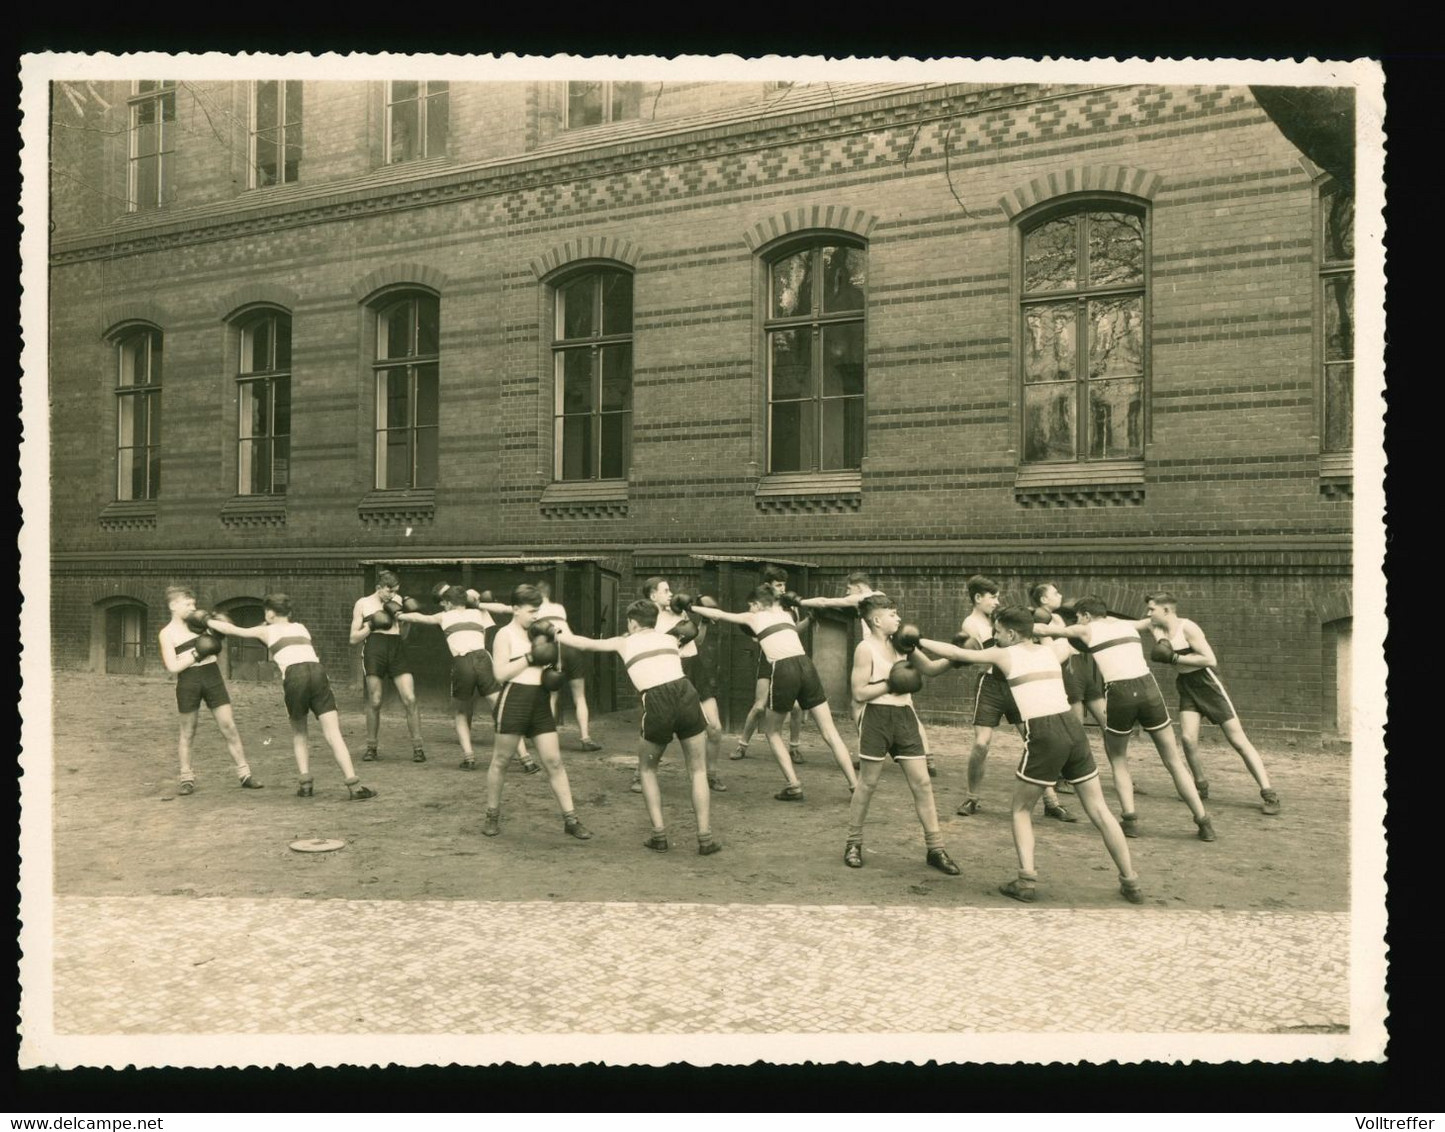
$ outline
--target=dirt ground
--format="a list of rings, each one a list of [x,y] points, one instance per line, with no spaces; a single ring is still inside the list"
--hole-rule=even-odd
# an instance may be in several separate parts
[[[163,895],[397,899],[608,901],[996,907],[1010,903],[994,890],[1016,870],[1007,808],[1020,741],[1011,733],[997,732],[980,815],[957,818],[971,728],[930,728],[941,774],[933,783],[947,848],[964,870],[956,879],[925,867],[922,835],[902,773],[889,764],[874,799],[865,836],[866,868],[850,871],[841,861],[850,794],[814,727],[804,730],[804,805],[774,802],[781,775],[760,736],[744,761],[728,761],[735,737],[725,735],[721,770],[729,791],[713,795],[713,828],[725,850],[699,858],[680,751],[670,748],[660,774],[673,849],[662,855],[640,847],[649,830],[641,796],[629,793],[637,722],[629,711],[593,720],[602,752],[582,753],[571,720],[562,726],[562,748],[579,814],[596,835],[587,843],[565,836],[545,776],[508,771],[500,838],[480,836],[486,774],[462,772],[450,717],[438,706],[423,711],[428,763],[412,764],[402,716],[389,696],[381,733],[382,761],[357,766],[380,797],[351,803],[313,720],[314,799],[297,798],[288,729],[277,684],[231,684],[236,716],[261,791],[240,791],[218,732],[203,709],[193,760],[199,789],[177,797],[174,692],[166,678],[57,673],[65,708],[54,720],[54,837],[57,893],[72,895]],[[1348,908],[1348,756],[1266,746],[1261,751],[1285,806],[1281,816],[1264,817],[1244,765],[1215,732],[1205,749],[1218,842],[1203,844],[1146,736],[1136,735],[1131,750],[1144,836],[1129,843],[1151,905],[1171,908],[1336,911]],[[1120,907],[1111,862],[1074,798],[1064,798],[1082,820],[1070,826],[1036,815],[1041,907]],[[359,690],[337,684],[343,731],[358,761],[364,732]],[[345,848],[321,855],[294,852],[289,842],[313,838],[342,838]],[[483,771],[491,750],[491,723],[479,711],[473,736]],[[1107,798],[1118,813],[1107,769],[1102,771]],[[1103,762],[1100,736],[1090,727],[1096,758]]]

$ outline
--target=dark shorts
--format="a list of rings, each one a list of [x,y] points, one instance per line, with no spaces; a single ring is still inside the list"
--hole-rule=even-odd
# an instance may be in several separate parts
[[[697,656],[682,657],[683,672],[686,678],[693,686],[697,692],[699,700],[716,699],[718,692],[718,679],[714,657],[700,650]]]
[[[454,657],[451,670],[451,697],[459,705],[469,709],[477,695],[487,697],[501,688],[494,676],[492,658],[486,650],[478,649],[464,655]]]
[[[304,720],[309,712],[320,718],[324,713],[337,711],[335,699],[326,671],[319,662],[302,662],[287,666],[283,681],[283,696],[288,716],[291,720]]]
[[[1065,667],[1066,681],[1071,667],[1080,686],[1082,700],[1086,703],[1099,700],[1105,697],[1103,676],[1092,654],[1076,652]]]
[[[1021,721],[1019,727],[1024,740],[1024,752],[1015,773],[1023,781],[1042,786],[1053,786],[1059,779],[1077,783],[1096,777],[1098,773],[1082,724],[1071,711]]]
[[[231,702],[219,663],[187,667],[179,673],[176,688],[176,699],[179,713],[186,714],[197,712],[203,700],[212,711]]]
[[[1176,679],[1180,712],[1196,712],[1216,725],[1221,724],[1237,716],[1232,703],[1222,683],[1212,669],[1196,669],[1188,672],[1181,672]]]
[[[706,732],[707,726],[701,710],[698,693],[692,684],[685,678],[656,686],[640,693],[641,707],[640,733],[645,742],[664,747],[675,737],[683,741]]]
[[[755,667],[755,681],[766,681],[771,679],[772,666],[760,647],[757,652],[757,659]]]
[[[1075,662],[1078,658],[1078,654],[1072,654],[1062,663],[1062,677],[1068,703],[1072,705],[1081,702],[1084,698],[1084,679]]]
[[[776,712],[789,712],[795,704],[806,711],[826,702],[827,697],[812,661],[807,656],[790,656],[771,664],[768,700],[769,709]]]
[[[373,633],[363,644],[363,665],[365,675],[394,680],[399,677],[411,674],[403,639],[398,635]]]
[[[561,661],[560,670],[567,681],[584,680],[591,676],[591,654],[571,646],[561,644],[560,651]]]
[[[989,671],[980,675],[975,696],[974,723],[976,727],[995,728],[1005,718],[1014,725],[1018,725],[1021,717],[1007,682],[995,672]]]
[[[531,736],[556,732],[556,723],[550,708],[550,694],[540,685],[511,683],[504,684],[494,712],[496,734]]]
[[[865,703],[858,721],[860,737],[860,759],[880,762],[887,756],[892,756],[896,761],[908,758],[922,758],[926,755],[916,713],[911,706],[870,703]]]
[[[1117,734],[1131,734],[1136,724],[1148,731],[1157,731],[1169,726],[1172,722],[1158,684],[1152,674],[1106,683],[1106,729]]]

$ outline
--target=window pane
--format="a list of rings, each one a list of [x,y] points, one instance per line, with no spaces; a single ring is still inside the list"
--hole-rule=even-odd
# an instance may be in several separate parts
[[[415,81],[392,81],[390,85],[390,99],[394,104],[418,98],[419,83]]]
[[[284,493],[289,483],[289,438],[280,437],[273,442],[273,463],[272,490],[279,493]]]
[[[133,156],[142,157],[155,154],[158,149],[157,104],[149,100],[133,106],[133,135],[134,141]]]
[[[794,329],[774,331],[769,334],[771,361],[771,398],[777,400],[811,396],[813,391],[811,350],[812,340],[811,330],[807,326]]]
[[[824,285],[824,312],[862,311],[864,304],[864,288],[866,284],[866,251],[850,247],[826,247],[822,249]]]
[[[770,271],[772,297],[771,304],[772,317],[790,317],[809,314],[812,310],[812,276],[813,252],[809,250],[785,258],[772,265]]]
[[[556,332],[558,339],[572,339],[592,336],[595,326],[595,297],[598,280],[596,275],[583,275],[561,285],[557,290],[557,311]]]
[[[1093,378],[1142,373],[1143,353],[1142,296],[1127,298],[1090,300],[1087,305],[1089,325],[1088,358],[1089,376]]]
[[[770,449],[770,471],[775,472],[806,471],[816,468],[816,427],[815,412],[816,402],[809,400],[777,403],[771,406]]]
[[[159,202],[159,175],[158,158],[149,156],[135,163],[136,181],[136,202],[138,207],[145,208],[153,207]]]
[[[1142,283],[1144,246],[1142,217],[1135,214],[1122,212],[1089,213],[1088,225],[1089,285],[1094,286]]]
[[[289,436],[290,428],[291,404],[290,393],[291,381],[289,377],[278,377],[271,382],[272,392],[272,429],[275,436]]]
[[[611,87],[612,96],[611,121],[617,121],[635,119],[640,116],[640,112],[643,84],[639,82],[612,82]]]
[[[258,132],[272,130],[281,124],[278,83],[274,81],[257,81],[255,89],[256,93],[255,128]]]
[[[264,383],[262,383],[262,397],[257,396],[257,383],[246,382],[240,385],[238,414],[240,437],[243,439],[258,435],[256,424],[258,413],[256,407],[256,401],[264,399]],[[264,435],[264,428],[259,433]]]
[[[1073,382],[1059,384],[1031,385],[1024,389],[1025,424],[1024,461],[1074,460],[1075,456],[1075,431],[1076,387]]]
[[[247,494],[265,494],[270,492],[270,474],[269,441],[262,439],[247,441],[244,446],[250,450],[250,472],[247,485]]]
[[[143,397],[132,395],[119,396],[118,444],[127,447],[145,443],[145,418]]]
[[[562,480],[591,479],[592,455],[592,416],[584,415],[570,416],[563,418],[562,461]]]
[[[861,466],[864,435],[864,399],[860,397],[825,399],[822,404],[823,418],[823,453],[821,465],[823,469],[857,468]]]
[[[148,420],[145,435],[145,441],[158,450],[160,442],[160,419],[161,401],[159,392],[153,392],[146,395],[144,399],[144,407]]]
[[[416,367],[416,393],[415,422],[418,427],[434,427],[438,424],[439,411],[438,368],[435,364]]]
[[[151,498],[152,492],[147,481],[147,477],[150,470],[150,449],[140,448],[135,450],[135,456],[132,479],[131,494],[130,499],[144,499]]]
[[[447,145],[449,125],[449,95],[444,91],[428,98],[426,105],[426,144],[424,152],[425,156],[432,157],[444,156],[447,152]],[[432,83],[432,87],[445,87],[445,84]]]
[[[117,451],[117,499],[122,500],[130,500],[139,498],[135,493],[134,479],[135,459],[135,449],[122,448]]]
[[[1324,259],[1334,262],[1353,260],[1354,197],[1352,193],[1335,191],[1324,195],[1322,201],[1324,228]]]
[[[419,105],[415,100],[392,105],[390,122],[391,130],[391,145],[389,161],[393,163],[408,161],[418,157],[417,148],[419,141]]]
[[[379,358],[390,359],[407,357],[412,354],[413,303],[404,301],[384,309],[379,320]]]
[[[404,489],[410,486],[410,468],[411,464],[409,443],[412,433],[407,429],[392,429],[383,434],[385,446],[385,477],[382,486],[388,489]]]
[[[1353,367],[1351,363],[1331,364],[1325,367],[1325,411],[1323,447],[1328,452],[1349,451],[1352,447],[1352,387]]]
[[[601,409],[605,412],[631,409],[632,381],[632,348],[630,344],[620,344],[602,348],[599,352],[602,370],[601,379]]]
[[[149,384],[150,379],[148,359],[151,336],[147,334],[135,334],[122,341],[119,348],[120,370],[118,384],[122,386],[144,385]]]
[[[631,413],[627,412],[603,413],[600,419],[601,429],[600,474],[601,478],[621,479],[627,476],[630,464]]]
[[[1030,305],[1024,309],[1024,374],[1026,383],[1073,380],[1075,376],[1076,354],[1075,338],[1077,305],[1073,303]]]
[[[415,306],[417,317],[417,336],[416,353],[422,356],[431,356],[439,353],[439,301],[432,297],[427,296],[416,299]]]
[[[271,340],[274,323],[269,317],[254,321],[243,334],[243,372],[263,372],[273,369]]]
[[[285,95],[283,121],[289,125],[294,125],[298,127],[302,120],[303,94],[303,82],[294,80],[285,82],[284,87]]]
[[[1026,234],[1024,242],[1024,292],[1063,290],[1076,287],[1078,277],[1077,250],[1077,216],[1067,216],[1046,223]]]
[[[163,95],[159,100],[160,115],[162,123],[175,121],[175,98],[174,93]],[[174,147],[166,140],[166,131],[162,131],[162,149],[170,149]]]
[[[285,317],[278,317],[272,321],[272,329],[274,334],[275,352],[273,368],[282,371],[289,371],[291,363],[291,326],[290,319]]]
[[[1325,356],[1327,362],[1353,359],[1353,275],[1326,277],[1324,282],[1325,302]]]
[[[569,82],[567,86],[568,104],[567,126],[574,128],[599,124],[603,119],[602,82]]]
[[[858,395],[864,394],[864,326],[862,322],[824,327],[822,331],[823,347],[823,396]]]
[[[633,309],[633,279],[629,272],[607,272],[601,276],[602,296],[603,334],[630,333],[632,329]]]
[[[416,453],[416,466],[414,482],[410,486],[422,488],[435,486],[437,481],[438,453],[438,429],[434,427],[417,428],[415,435]]]
[[[239,494],[247,494],[254,491],[254,442],[248,439],[241,439],[238,443],[238,486],[237,490]]]
[[[1130,379],[1090,382],[1088,388],[1089,436],[1089,456],[1093,458],[1109,458],[1137,456],[1142,454],[1142,380]]]
[[[561,351],[558,356],[561,373],[561,391],[559,411],[563,413],[589,413],[593,410],[592,375],[592,351],[586,348]]]
[[[378,428],[403,428],[410,423],[408,411],[408,372],[406,368],[400,367],[385,371],[380,375],[383,383],[383,400],[379,408],[380,416]]]
[[[174,185],[174,160],[168,156],[163,156],[158,159],[158,203],[165,203],[173,200],[175,196]]]

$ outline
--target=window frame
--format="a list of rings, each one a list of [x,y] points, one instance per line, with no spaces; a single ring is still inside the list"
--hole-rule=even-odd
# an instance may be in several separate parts
[[[175,199],[174,175],[175,147],[174,140],[177,118],[176,96],[179,88],[176,80],[136,80],[131,82],[131,93],[127,101],[127,212],[135,213],[163,207]],[[154,153],[142,155],[137,154],[141,125],[138,118],[143,107],[154,106],[157,135]],[[155,182],[157,199],[149,202],[141,200],[139,171],[142,163],[151,160],[156,162]],[[163,104],[169,99],[171,128],[167,130]],[[154,84],[152,89],[142,90],[143,84]]]
[[[433,490],[439,477],[440,408],[441,404],[441,298],[435,292],[414,286],[389,290],[372,301],[372,417],[374,473],[372,489],[379,492]],[[412,353],[391,357],[381,357],[388,313],[403,303],[412,304],[409,332]],[[388,378],[397,370],[405,370],[407,383],[407,423],[403,426],[382,425],[383,412],[388,403]],[[387,484],[390,460],[387,444],[388,435],[403,429],[408,433],[407,448],[409,463],[405,485],[393,486]],[[427,425],[418,425],[419,377],[426,366],[434,368],[436,393],[435,422]],[[422,301],[436,305],[437,348],[435,353],[423,354],[418,351],[421,322],[419,305]],[[421,450],[418,434],[424,430],[432,433],[433,473],[430,483],[418,483],[418,455]]]
[[[383,119],[384,125],[383,154],[385,165],[398,165],[446,157],[451,148],[450,80],[399,80],[416,82],[418,88],[415,98],[393,99],[393,90],[396,80],[385,80]],[[411,101],[417,102],[417,144],[415,153],[408,157],[393,157],[393,108]],[[428,119],[431,101],[444,98],[447,104],[447,125],[441,154],[429,152],[428,140],[429,136]],[[432,92],[429,88],[438,81],[447,84],[444,92]]]
[[[635,80],[569,80],[564,83],[563,100],[563,131],[596,128],[621,122],[642,120],[641,103],[645,83]],[[580,124],[572,122],[572,97],[571,88],[575,83],[596,82],[602,90],[603,115],[600,121]],[[617,117],[614,113],[614,88],[624,83],[632,83],[638,87],[638,112],[635,116]]]
[[[114,499],[118,502],[143,502],[156,500],[159,495],[160,481],[162,369],[164,353],[164,334],[159,328],[149,324],[134,324],[115,331],[111,336],[115,357],[116,372],[113,390],[116,399]],[[145,342],[145,381],[125,383],[126,352],[141,337]],[[137,403],[144,405],[146,434],[146,442],[140,445],[124,442],[133,435]],[[134,494],[135,463],[133,453],[144,450],[144,491]],[[130,465],[130,486],[123,491],[123,453],[132,453]],[[131,421],[130,435],[124,432],[128,408]]]
[[[300,183],[301,165],[304,159],[304,83],[300,80],[254,80],[249,83],[248,143],[249,187],[253,189]],[[278,112],[276,150],[276,166],[281,178],[264,184],[260,180],[260,135],[262,131],[257,118],[260,86],[268,82],[276,85]],[[295,129],[297,136],[302,140],[297,142],[296,176],[288,180],[285,175],[287,164],[286,160],[287,140],[291,128]],[[288,121],[288,103],[287,88],[295,83],[301,105],[294,123]]]
[[[765,476],[826,476],[840,473],[859,474],[868,455],[869,374],[867,362],[869,298],[872,275],[869,242],[853,234],[830,230],[813,230],[767,247],[761,257],[762,270],[763,465]],[[775,332],[811,328],[810,386],[813,392],[809,398],[788,398],[789,402],[809,401],[813,406],[816,434],[814,440],[815,466],[781,470],[774,468],[774,384],[772,336]],[[827,397],[823,370],[825,359],[821,344],[825,327],[858,324],[862,330],[860,353],[863,366],[862,393]],[[865,276],[860,306],[854,311],[824,312],[824,300],[822,255],[825,248],[847,248],[865,255]],[[823,409],[828,400],[855,400],[861,403],[861,430],[857,463],[833,467],[821,466],[825,445],[826,416]],[[774,271],[778,264],[807,250],[814,260],[812,309],[805,315],[775,317],[773,313]]]
[[[1328,177],[1320,182],[1316,194],[1316,216],[1314,226],[1316,277],[1314,286],[1317,308],[1317,356],[1315,378],[1319,392],[1317,423],[1320,453],[1327,460],[1350,462],[1354,449],[1353,418],[1354,390],[1353,374],[1356,361],[1354,347],[1355,327],[1355,256],[1345,260],[1328,260],[1327,228],[1330,196],[1341,195],[1351,197],[1351,242],[1354,238],[1354,190],[1333,178]],[[1349,358],[1330,359],[1329,353],[1327,308],[1329,304],[1329,283],[1340,279],[1349,279],[1351,288],[1351,349]],[[1341,447],[1328,447],[1328,425],[1330,414],[1328,373],[1332,365],[1349,365],[1351,372],[1351,397],[1345,416],[1350,425],[1348,443]]]
[[[1054,200],[1017,218],[1014,243],[1016,262],[1014,286],[1016,349],[1015,386],[1018,408],[1016,436],[1019,467],[1039,473],[1096,467],[1143,466],[1152,436],[1151,394],[1152,390],[1152,208],[1149,201],[1126,194],[1091,192]],[[1088,365],[1089,331],[1087,312],[1090,300],[1139,295],[1141,316],[1139,452],[1090,455],[1089,389],[1092,381],[1120,380],[1120,377],[1091,378]],[[1127,212],[1139,217],[1142,240],[1142,270],[1139,282],[1098,286],[1079,283],[1086,264],[1088,222],[1076,226],[1075,283],[1068,289],[1026,292],[1027,242],[1029,235],[1048,223],[1070,216],[1085,216],[1098,212]],[[1074,455],[1065,459],[1028,459],[1028,439],[1027,316],[1028,307],[1073,303],[1074,307]]]
[[[270,498],[284,501],[290,481],[291,453],[291,435],[290,428],[293,372],[290,364],[283,368],[276,365],[278,328],[283,321],[286,327],[288,363],[291,359],[292,318],[288,311],[271,307],[262,307],[245,312],[234,320],[236,331],[236,363],[233,377],[237,387],[236,480],[236,496],[254,499]],[[263,369],[243,369],[248,334],[262,321],[270,322],[270,366]],[[270,427],[265,435],[244,435],[248,420],[244,390],[262,387],[267,401],[266,418]],[[248,473],[254,466],[254,457],[249,461],[245,454],[246,446],[265,443],[269,458],[268,490],[253,490],[248,483]],[[283,434],[276,429],[278,382],[285,381],[285,393],[287,429]],[[276,442],[285,439],[286,477],[278,491],[276,469]]]
[[[564,273],[549,281],[550,341],[548,345],[552,376],[552,483],[575,484],[627,481],[630,477],[634,445],[636,342],[636,273],[630,266],[609,260],[594,260],[572,265]],[[583,415],[565,412],[565,359],[568,354],[588,350],[591,360],[590,397],[588,433],[592,450],[586,477],[565,478],[565,426],[568,418]],[[561,301],[563,289],[588,276],[599,281],[593,290],[593,334],[571,339],[562,336],[563,307]],[[629,355],[627,409],[606,411],[602,406],[604,372],[601,363],[604,349],[626,345]],[[604,288],[600,282],[609,274],[629,279],[631,315],[626,332],[604,332],[603,310]],[[604,476],[603,417],[626,416],[625,449],[619,475]]]

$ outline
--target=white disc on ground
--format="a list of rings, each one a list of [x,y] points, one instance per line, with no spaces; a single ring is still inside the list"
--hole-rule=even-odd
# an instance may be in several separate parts
[[[334,839],[304,839],[291,842],[290,847],[294,851],[312,853],[333,851],[342,848],[345,844],[344,840]]]

